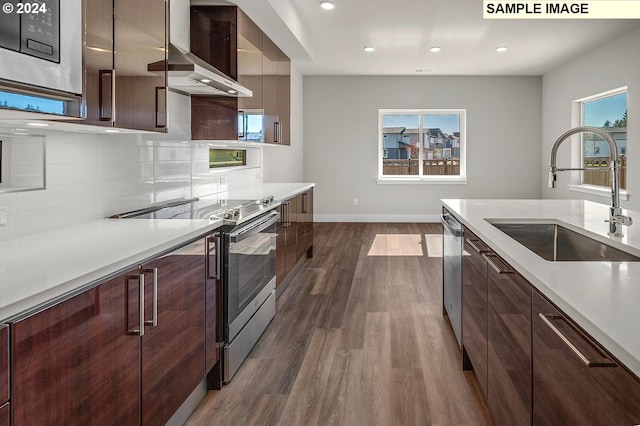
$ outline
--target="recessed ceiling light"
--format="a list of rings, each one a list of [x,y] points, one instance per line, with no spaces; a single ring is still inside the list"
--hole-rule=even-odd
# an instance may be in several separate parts
[[[105,133],[120,133],[120,130],[114,129],[107,129],[106,128]]]
[[[207,83],[209,83],[213,80],[209,79],[206,79],[206,78],[204,79],[200,79],[199,81],[206,84]]]
[[[428,73],[432,72],[432,69],[415,69],[414,72],[417,73]]]
[[[320,7],[326,10],[331,10],[335,8],[335,4],[333,2],[325,0],[320,2]]]
[[[237,94],[238,92],[236,90],[230,89],[226,91],[230,94]]]
[[[30,122],[26,124],[29,126],[38,127],[46,127],[50,125],[46,123],[34,122]]]
[[[371,46],[365,46],[364,49],[365,52],[374,52],[375,50],[375,48]]]
[[[508,49],[508,47],[506,46],[499,46],[498,48],[497,46],[495,50],[500,53],[506,52]]]
[[[431,48],[430,46],[430,51],[434,53],[440,52],[441,51],[441,47],[437,46],[432,46]]]

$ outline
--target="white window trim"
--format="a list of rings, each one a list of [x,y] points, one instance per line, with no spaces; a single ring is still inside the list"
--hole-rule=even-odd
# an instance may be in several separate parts
[[[628,93],[628,86],[624,86],[610,90],[582,98],[573,101],[574,109],[574,126],[582,126],[584,122],[584,103],[598,100],[624,93]],[[580,172],[574,183],[568,184],[568,188],[572,191],[598,196],[611,198],[611,187],[583,184],[583,173]],[[575,148],[577,152],[572,157],[572,166],[578,168],[583,167],[584,161],[584,145],[583,136],[580,135],[579,140],[574,146],[572,143],[572,150]],[[623,201],[628,201],[630,195],[626,189],[620,189],[620,199]]]
[[[611,187],[598,186],[585,184],[567,184],[569,190],[573,191],[607,198],[611,198]],[[619,191],[620,200],[625,201],[629,201],[629,194],[626,190],[622,189]]]
[[[469,183],[466,174],[466,109],[379,109],[378,124],[378,149],[377,153],[378,169],[377,184],[464,184]],[[419,160],[419,174],[415,176],[393,175],[383,175],[383,159],[382,155],[383,143],[382,120],[383,115],[398,115],[417,114],[420,118],[419,146],[421,154],[423,147],[423,114],[458,114],[460,117],[460,175],[454,176],[422,176],[423,169],[422,162]]]

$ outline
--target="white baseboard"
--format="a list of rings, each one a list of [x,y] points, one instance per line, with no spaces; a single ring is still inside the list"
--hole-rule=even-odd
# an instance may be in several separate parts
[[[354,222],[377,223],[440,223],[440,215],[404,215],[400,214],[396,215],[390,214],[384,214],[380,215],[372,214],[320,214],[314,213],[314,222]]]

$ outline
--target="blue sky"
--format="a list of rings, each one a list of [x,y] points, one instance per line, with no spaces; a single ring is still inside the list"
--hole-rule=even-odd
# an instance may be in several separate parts
[[[586,103],[585,104],[584,124],[598,127],[602,127],[605,121],[608,120],[613,123],[616,119],[620,119],[627,109],[627,93],[623,93],[618,95],[613,96]]]
[[[445,133],[449,134],[460,131],[459,120],[459,116],[456,114],[424,114],[424,128],[440,128]],[[419,124],[419,116],[414,114],[415,115],[383,115],[383,127],[397,127],[418,128]]]
[[[4,104],[5,100],[9,106],[25,109],[27,105],[38,106],[40,111],[55,114],[64,114],[64,102],[57,100],[51,100],[33,96],[4,92],[0,92],[0,104]]]

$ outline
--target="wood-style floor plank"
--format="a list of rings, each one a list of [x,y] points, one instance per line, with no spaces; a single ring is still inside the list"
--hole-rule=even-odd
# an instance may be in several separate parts
[[[187,425],[412,425],[456,424],[477,425],[490,424],[490,418],[471,373],[462,371],[461,354],[450,326],[442,314],[442,258],[428,256],[425,235],[442,233],[439,224],[317,223],[314,227],[314,257],[306,261],[278,300],[276,316],[232,381],[220,391],[209,393],[189,419]],[[370,250],[379,235],[375,252]],[[403,247],[403,240],[412,247]]]

